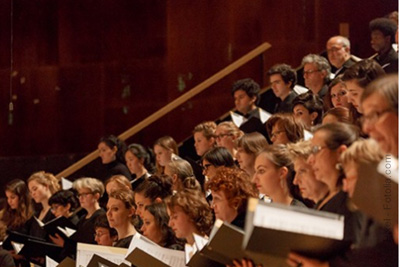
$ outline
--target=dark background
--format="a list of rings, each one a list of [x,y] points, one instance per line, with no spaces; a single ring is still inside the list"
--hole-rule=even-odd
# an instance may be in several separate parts
[[[368,21],[398,9],[397,0],[354,0],[350,1],[302,0],[122,0],[0,0],[0,185],[13,178],[26,179],[33,171],[43,170],[58,173],[88,153],[96,149],[100,137],[107,134],[118,135],[264,42],[269,42],[273,47],[262,56],[252,61],[128,140],[128,144],[133,142],[151,146],[158,137],[171,134],[179,143],[190,135],[194,126],[203,121],[216,119],[234,106],[230,91],[231,85],[236,80],[247,77],[253,78],[263,86],[267,86],[268,82],[264,74],[273,64],[286,62],[294,67],[299,66],[303,56],[309,53],[319,53],[324,50],[327,39],[342,32],[340,23],[348,23],[353,54],[363,58],[371,56],[373,52],[369,44]],[[10,115],[9,108],[10,97],[13,99],[14,111]],[[79,174],[93,175],[84,169]],[[11,62],[13,74],[10,82]],[[94,165],[100,166],[99,159]]]

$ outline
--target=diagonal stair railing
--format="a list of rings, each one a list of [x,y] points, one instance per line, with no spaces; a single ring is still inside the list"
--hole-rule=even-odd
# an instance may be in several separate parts
[[[166,105],[143,120],[127,130],[118,136],[122,140],[126,140],[146,127],[167,114],[179,106],[217,82],[254,58],[263,53],[271,47],[270,43],[265,42],[237,60],[215,74],[179,97]],[[99,156],[98,150],[94,151],[56,175],[56,178],[67,177],[91,162]]]

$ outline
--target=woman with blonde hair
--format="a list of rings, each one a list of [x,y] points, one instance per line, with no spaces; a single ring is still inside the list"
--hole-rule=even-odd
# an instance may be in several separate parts
[[[48,201],[52,195],[60,189],[59,180],[52,174],[44,171],[40,171],[31,175],[27,181],[30,194],[33,200],[41,206],[41,210],[36,212],[36,216],[41,222],[45,223],[55,218],[50,208],[51,208]],[[29,234],[30,235],[37,237],[45,238],[47,234],[39,225],[38,223],[32,223],[30,227]]]
[[[131,190],[131,184],[130,182],[125,176],[121,175],[115,175],[111,177],[105,182],[105,188],[108,195],[110,195],[112,191],[127,190]]]
[[[78,192],[78,196],[81,207],[87,212],[79,221],[77,224],[77,230],[69,239],[65,240],[56,233],[56,237],[51,238],[54,243],[64,248],[63,257],[76,255],[76,247],[78,242],[83,243],[95,244],[95,229],[94,225],[97,217],[98,217],[106,212],[100,207],[99,200],[104,193],[104,185],[100,180],[88,177],[84,177],[73,182],[73,188]]]
[[[200,185],[196,180],[194,176],[194,173],[192,167],[188,161],[182,159],[178,159],[172,161],[167,164],[165,170],[165,174],[171,177],[173,182],[173,187],[171,188],[175,191],[180,191],[184,189],[185,187],[185,180],[192,178],[196,181],[193,181],[193,182],[198,184],[198,188],[200,189]]]
[[[209,235],[213,222],[213,218],[212,211],[202,192],[197,190],[186,189],[175,194],[167,200],[167,205],[170,216],[169,225],[175,233],[176,237],[185,239],[190,245],[194,245],[194,240],[193,233],[197,234],[204,237]]]
[[[215,138],[215,134],[217,126],[216,126],[215,122],[211,121],[207,121],[202,123],[201,123],[196,126],[193,131],[195,144],[194,142],[194,144],[196,151],[197,155],[201,157],[202,155],[215,146],[216,142]]]
[[[244,133],[231,121],[225,121],[218,124],[215,132],[215,136],[216,142],[218,147],[225,147],[231,154],[234,159],[236,158],[237,146],[237,141]]]
[[[136,234],[136,230],[134,226],[135,213],[135,209],[134,196],[133,192],[129,190],[118,190],[110,193],[109,198],[107,205],[107,218],[111,228],[115,228],[118,233],[118,239],[114,246],[119,247],[128,248],[134,234]]]
[[[156,140],[153,147],[154,147],[154,151],[156,158],[156,174],[159,175],[164,174],[164,170],[166,165],[174,158],[178,158],[178,149],[177,145],[175,141],[172,137],[168,136],[164,136]]]

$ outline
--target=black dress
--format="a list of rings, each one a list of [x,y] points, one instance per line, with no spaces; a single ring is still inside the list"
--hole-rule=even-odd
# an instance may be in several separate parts
[[[104,165],[106,169],[105,176],[103,182],[110,178],[111,176],[116,175],[121,175],[125,176],[128,180],[131,180],[131,174],[127,166],[120,162],[116,161],[113,161],[109,163]]]
[[[133,235],[126,237],[118,240],[113,246],[116,247],[125,248],[129,248],[129,246],[133,237]]]
[[[94,212],[90,218],[82,217],[79,221],[77,225],[77,231],[69,238],[64,241],[64,248],[62,252],[59,261],[63,260],[64,258],[68,256],[75,259],[76,253],[77,243],[79,242],[81,243],[96,244],[94,236],[95,232],[94,225],[97,217],[106,213],[104,210],[100,208]]]
[[[32,236],[50,241],[51,241],[47,233],[37,222],[35,217],[31,217],[27,222],[27,226],[29,227],[29,231],[28,232],[30,236]],[[41,221],[44,223],[46,223],[54,219],[55,217],[53,213],[52,214],[51,209],[50,208],[44,217]],[[38,217],[40,213],[39,211],[36,215]]]

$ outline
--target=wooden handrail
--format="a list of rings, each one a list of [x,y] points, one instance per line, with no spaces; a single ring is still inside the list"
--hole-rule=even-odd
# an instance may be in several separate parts
[[[223,69],[198,85],[157,111],[129,129],[118,136],[122,140],[126,140],[141,130],[167,114],[168,113],[179,106],[220,80],[257,56],[268,50],[272,46],[268,43],[264,43],[262,44]],[[83,158],[66,169],[56,175],[57,178],[66,177],[70,175],[89,163],[98,157],[98,151],[96,150]]]

